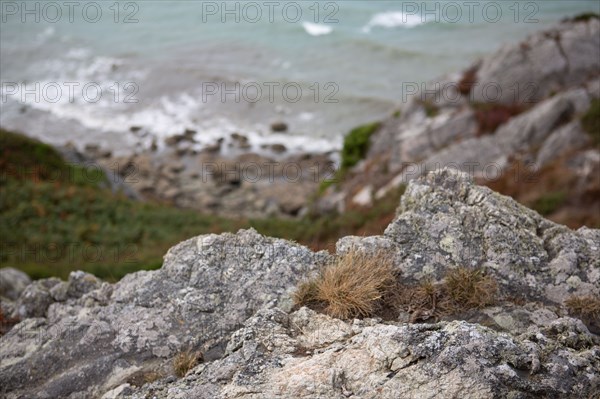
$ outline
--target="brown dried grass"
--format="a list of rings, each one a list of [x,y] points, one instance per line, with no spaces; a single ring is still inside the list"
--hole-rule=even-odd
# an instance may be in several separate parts
[[[397,283],[391,259],[383,254],[367,254],[353,250],[337,258],[323,270],[315,279],[304,282],[298,288],[294,295],[295,305],[300,306],[309,306],[318,309],[331,316],[343,319],[374,316],[381,307],[385,296]]]

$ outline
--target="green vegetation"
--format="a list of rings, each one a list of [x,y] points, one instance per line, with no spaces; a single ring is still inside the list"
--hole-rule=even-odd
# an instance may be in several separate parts
[[[547,216],[553,213],[562,206],[565,202],[567,198],[566,193],[562,192],[554,192],[548,193],[543,195],[539,198],[532,204],[532,208],[542,215]]]
[[[431,101],[429,100],[425,100],[420,102],[423,106],[427,117],[432,118],[436,117],[439,113],[439,107]]]
[[[376,122],[358,127],[350,131],[344,140],[344,144],[341,153],[341,163],[340,167],[333,178],[324,180],[321,184],[319,191],[320,193],[324,192],[327,188],[333,184],[343,180],[348,170],[364,159],[370,146],[370,139],[373,133],[375,133],[380,126],[380,123]]]
[[[133,271],[160,268],[164,254],[174,244],[200,234],[217,233],[251,227],[266,235],[294,240],[315,249],[334,249],[335,241],[341,236],[351,234],[380,234],[394,216],[403,188],[389,195],[369,210],[351,210],[340,215],[308,216],[298,220],[232,220],[154,203],[133,201],[106,188],[106,179],[100,171],[67,164],[52,147],[16,134],[0,130],[0,232],[2,239],[0,250],[0,267],[12,266],[21,269],[34,278],[54,276],[66,278],[71,270],[84,270],[106,279],[114,281]]]
[[[592,19],[600,19],[600,15],[596,13],[592,12],[586,12],[588,13],[583,13],[576,16],[570,19],[570,21],[577,22],[586,22]]]
[[[354,166],[364,158],[369,148],[371,135],[380,127],[380,123],[373,123],[361,126],[354,129],[345,137],[344,144],[341,154],[342,159],[341,164],[342,169],[348,169]]]
[[[590,136],[595,146],[600,146],[600,99],[594,99],[591,103],[589,110],[582,116],[581,120],[582,126],[584,129]]]

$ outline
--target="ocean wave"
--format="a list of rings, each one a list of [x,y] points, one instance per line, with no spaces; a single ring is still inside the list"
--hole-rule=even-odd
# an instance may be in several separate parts
[[[368,23],[362,29],[363,32],[368,33],[375,27],[390,28],[403,27],[410,28],[427,23],[418,15],[412,15],[397,11],[391,11],[389,12],[379,13],[374,15]]]
[[[54,27],[50,26],[48,27],[47,27],[37,35],[37,39],[41,42],[42,42],[51,37],[56,33],[56,29]]]
[[[330,34],[333,30],[334,29],[330,26],[319,24],[304,21],[302,25],[304,29],[309,35],[314,36],[318,36]]]

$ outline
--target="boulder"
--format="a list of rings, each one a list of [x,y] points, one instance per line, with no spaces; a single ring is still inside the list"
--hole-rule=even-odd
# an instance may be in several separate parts
[[[101,397],[105,393],[127,383],[137,373],[153,370],[160,365],[170,370],[170,359],[177,353],[191,347],[220,356],[230,335],[259,309],[277,306],[290,310],[291,304],[290,293],[301,277],[314,271],[328,256],[322,253],[316,254],[301,246],[281,240],[266,238],[251,230],[230,234],[201,236],[185,241],[170,249],[160,270],[139,272],[128,275],[116,284],[101,283],[93,276],[80,272],[72,273],[68,282],[52,279],[39,280],[27,287],[19,299],[19,313],[24,320],[0,338],[0,376],[2,397],[77,398]]]
[[[10,300],[16,300],[27,286],[31,283],[31,280],[27,274],[14,268],[7,267],[3,268],[0,268],[0,297]]]
[[[568,21],[550,29],[532,34],[523,43],[507,45],[494,54],[484,59],[477,73],[477,84],[472,93],[474,100],[479,102],[520,103],[536,102],[558,91],[581,84],[598,73],[600,66],[600,19],[591,17],[589,20],[576,22]]]

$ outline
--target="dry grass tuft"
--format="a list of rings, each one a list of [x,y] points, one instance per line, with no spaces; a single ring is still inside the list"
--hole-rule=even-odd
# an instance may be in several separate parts
[[[339,257],[322,271],[315,279],[302,283],[294,295],[294,299],[297,306],[309,306],[319,308],[324,312],[334,317],[345,319],[374,316],[383,304],[383,299],[390,290],[397,284],[391,259],[383,254],[370,255],[353,250],[348,253]]]
[[[299,285],[293,295],[293,299],[295,304],[301,306],[318,305],[318,298],[317,300],[318,293],[318,284],[316,279],[311,280],[307,280],[299,284]]]
[[[462,267],[447,272],[444,282],[437,283],[427,280],[415,286],[402,286],[398,288],[390,299],[388,306],[398,311],[410,313],[410,322],[434,321],[446,316],[457,314],[473,308],[481,308],[495,303],[498,291],[497,285],[494,279],[485,275],[481,269],[470,269]]]
[[[445,284],[449,297],[458,309],[482,308],[494,304],[498,288],[496,282],[492,277],[485,275],[481,269],[471,269],[463,267],[449,271],[446,276]]]
[[[141,370],[131,375],[127,380],[127,383],[137,387],[141,387],[146,384],[154,382],[165,377],[164,373],[154,370]]]
[[[578,317],[585,321],[589,320],[600,324],[600,297],[591,295],[586,296],[572,296],[564,302],[570,315]]]
[[[293,297],[296,307],[305,306],[341,319],[368,317],[380,317],[386,320],[397,320],[401,313],[409,313],[411,322],[438,320],[442,317],[460,313],[473,308],[481,308],[494,304],[498,293],[498,286],[493,278],[486,275],[482,269],[472,269],[461,267],[449,271],[442,282],[438,283],[428,280],[416,285],[401,285],[398,274],[394,270],[390,257],[383,254],[369,255],[356,251],[352,251],[338,258],[324,269],[316,278],[300,283]]]
[[[411,315],[410,322],[426,321],[432,319],[437,319],[449,312],[450,308],[447,295],[443,284],[436,284],[429,279],[415,286],[404,286],[400,288],[390,300],[389,305],[392,308],[409,313]]]
[[[201,353],[189,350],[187,350],[176,355],[173,361],[173,367],[176,375],[181,378],[185,376],[189,370],[190,370],[194,367],[201,361],[203,357]]]

